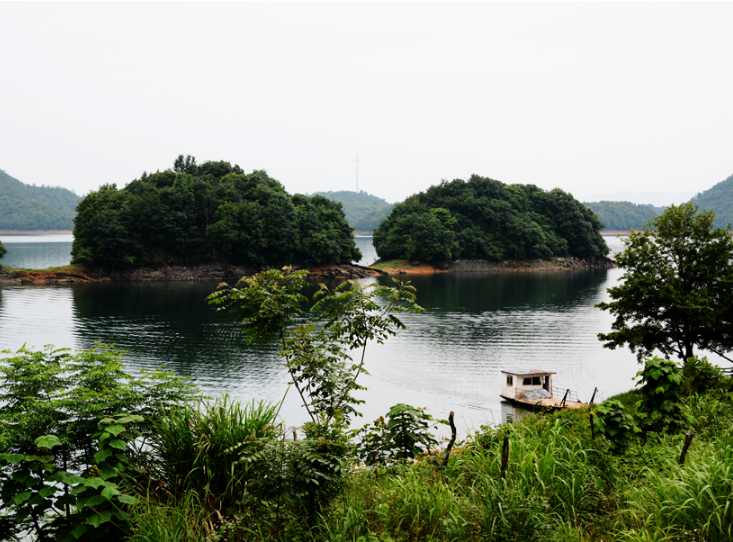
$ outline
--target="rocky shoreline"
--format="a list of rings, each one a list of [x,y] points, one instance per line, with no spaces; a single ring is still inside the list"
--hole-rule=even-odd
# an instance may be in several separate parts
[[[132,282],[159,281],[188,281],[211,280],[234,283],[241,277],[254,275],[260,269],[219,263],[209,263],[194,265],[151,266],[128,269],[116,270],[79,268],[62,270],[48,270],[29,271],[0,268],[0,285],[43,285],[109,281]],[[388,274],[382,271],[353,264],[349,265],[328,265],[312,267],[295,267],[295,269],[309,269],[309,278],[316,280],[324,278],[355,279]]]
[[[260,270],[254,268],[218,263],[193,265],[150,266],[121,270],[92,269],[80,268],[61,270],[49,270],[29,271],[0,268],[0,285],[44,285],[107,281],[135,282],[154,281],[186,281],[215,280],[232,283],[244,276],[251,276]],[[432,265],[415,262],[405,265],[380,269],[353,264],[345,265],[327,265],[295,268],[309,270],[309,278],[314,280],[331,279],[355,279],[373,276],[396,274],[425,274],[445,272],[522,271],[538,271],[600,269],[615,267],[615,262],[608,258],[581,259],[569,257],[544,260],[491,262],[484,260],[459,260]]]

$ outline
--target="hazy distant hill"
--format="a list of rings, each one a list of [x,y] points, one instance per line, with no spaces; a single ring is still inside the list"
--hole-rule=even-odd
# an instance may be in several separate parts
[[[347,222],[356,230],[369,231],[376,229],[379,225],[390,213],[394,205],[389,203],[385,200],[362,191],[357,193],[353,191],[339,191],[335,192],[317,192],[316,194],[327,198],[333,201],[342,203]]]
[[[715,227],[720,227],[727,228],[728,224],[733,222],[733,174],[725,180],[715,185],[711,188],[694,196],[692,200],[701,210],[703,209],[715,211],[716,215]]]
[[[632,229],[639,230],[643,230],[646,224],[655,216],[660,214],[664,211],[665,207],[656,207],[650,204],[637,204],[625,201],[602,201],[598,202],[583,202],[586,206],[593,210],[604,225],[604,230],[619,230],[623,231]]]
[[[72,230],[76,204],[82,199],[71,191],[64,188],[43,186],[39,187],[27,185],[10,176],[0,169],[0,229],[21,230]]]

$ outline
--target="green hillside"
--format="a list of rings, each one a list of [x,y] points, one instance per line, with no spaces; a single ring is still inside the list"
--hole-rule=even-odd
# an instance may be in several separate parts
[[[632,229],[639,230],[643,230],[646,224],[654,217],[660,214],[664,211],[664,207],[656,207],[650,204],[636,204],[624,201],[601,201],[583,203],[593,211],[604,225],[604,230],[619,230],[624,231]]]
[[[73,230],[73,221],[76,205],[82,199],[66,188],[41,186],[41,187],[27,185],[12,177],[0,169],[0,229],[15,230]]]
[[[693,197],[691,201],[701,209],[711,210],[716,213],[715,227],[727,228],[729,223],[733,223],[733,174],[731,176],[706,191],[700,193]]]
[[[603,226],[592,211],[560,188],[548,192],[533,185],[507,185],[498,181],[473,175],[468,181],[458,179],[430,187],[427,191],[410,196],[402,203],[396,204],[390,216],[374,231],[374,246],[381,259],[406,259],[422,261],[437,261],[461,258],[494,260],[513,259],[521,260],[570,255],[585,258],[604,256],[609,250],[599,232]]]
[[[385,200],[362,191],[361,192],[345,191],[337,191],[335,192],[317,192],[316,194],[337,202],[341,203],[348,223],[356,230],[369,231],[376,229],[379,225],[390,213],[394,205],[389,203]]]

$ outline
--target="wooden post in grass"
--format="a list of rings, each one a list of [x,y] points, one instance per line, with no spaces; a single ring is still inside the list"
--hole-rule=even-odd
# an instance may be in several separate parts
[[[687,452],[691,444],[694,437],[694,433],[685,433],[685,439],[682,451],[679,460],[679,465],[684,465],[685,460]]]
[[[589,403],[589,405],[592,405],[594,401],[596,394],[599,388],[595,387],[593,394]]]
[[[297,441],[297,431],[295,430],[293,430],[293,440],[296,441]]]
[[[561,408],[564,408],[566,403],[567,398],[570,391],[569,387],[565,392],[564,396],[560,405]]]
[[[448,419],[451,429],[451,439],[446,449],[446,453],[443,462],[443,467],[446,467],[448,463],[450,454],[453,446],[455,442],[457,433],[455,424],[454,423],[454,413],[455,412],[451,411]]]
[[[596,440],[595,439],[594,420],[592,412],[591,414],[590,412],[589,417],[590,425],[592,440]]]
[[[502,454],[501,461],[501,477],[503,480],[506,476],[506,472],[508,464],[509,452],[509,435],[505,434],[503,438]]]

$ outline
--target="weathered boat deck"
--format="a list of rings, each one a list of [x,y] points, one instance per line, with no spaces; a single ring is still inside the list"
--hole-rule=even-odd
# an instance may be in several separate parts
[[[588,403],[566,400],[564,406],[562,404],[562,399],[554,397],[531,400],[514,398],[503,395],[501,395],[502,398],[513,404],[530,408],[540,407],[543,408],[551,408],[555,409],[570,408],[568,409],[587,407]]]

